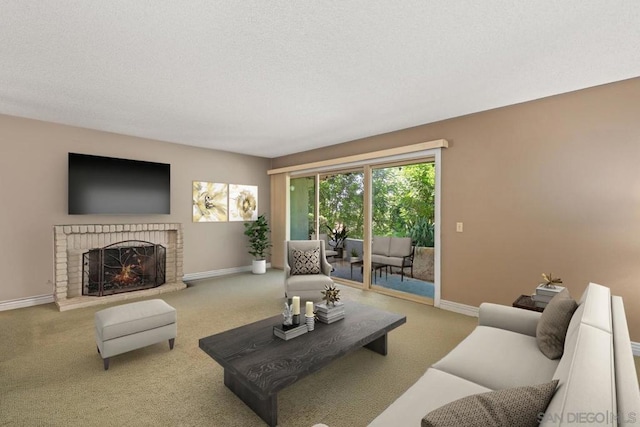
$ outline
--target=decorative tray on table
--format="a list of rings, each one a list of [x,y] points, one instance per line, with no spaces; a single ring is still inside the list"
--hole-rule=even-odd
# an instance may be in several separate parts
[[[307,324],[303,323],[298,326],[291,326],[277,325],[273,327],[273,331],[274,335],[282,339],[287,340],[292,339],[301,335],[307,333],[308,329]]]

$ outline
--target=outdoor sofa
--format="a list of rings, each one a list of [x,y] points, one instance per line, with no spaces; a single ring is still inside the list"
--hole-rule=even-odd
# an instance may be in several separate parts
[[[374,236],[372,242],[372,252],[371,259],[372,263],[376,263],[382,265],[399,268],[401,273],[401,282],[404,278],[404,268],[411,268],[411,277],[413,277],[413,260],[414,248],[410,237],[402,237]]]

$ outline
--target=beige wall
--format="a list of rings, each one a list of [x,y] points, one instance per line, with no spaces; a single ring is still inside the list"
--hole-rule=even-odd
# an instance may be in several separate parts
[[[511,304],[518,295],[533,292],[542,272],[551,272],[561,277],[573,295],[579,297],[590,280],[611,287],[613,293],[624,297],[632,341],[640,341],[640,78],[630,80],[471,115],[346,143],[339,146],[273,159],[272,169],[336,157],[336,151],[343,156],[442,138],[449,140],[450,148],[443,150],[442,207],[442,299],[477,306],[484,301]],[[455,233],[455,222],[464,222],[464,233]]]
[[[184,242],[184,272],[192,273],[251,265],[251,259],[246,250],[243,222],[211,223],[193,223],[191,213],[191,187],[194,180],[254,185],[259,185],[259,211],[268,215],[270,208],[270,182],[266,172],[270,164],[268,159],[198,148],[43,122],[0,115],[0,273],[0,302],[53,293],[53,226],[61,224],[84,224],[178,222],[183,224]],[[67,155],[69,151],[90,154],[159,162],[171,164],[171,215],[67,215]]]

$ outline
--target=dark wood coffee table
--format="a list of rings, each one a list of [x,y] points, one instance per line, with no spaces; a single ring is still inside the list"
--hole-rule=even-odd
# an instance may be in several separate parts
[[[406,322],[406,317],[354,302],[344,302],[345,318],[329,325],[317,322],[314,330],[288,341],[283,340],[273,335],[273,326],[282,323],[282,316],[279,315],[204,338],[199,339],[199,347],[224,368],[224,383],[270,426],[277,425],[277,392],[310,374],[321,369],[340,357],[364,347],[383,355],[387,355],[387,333]]]

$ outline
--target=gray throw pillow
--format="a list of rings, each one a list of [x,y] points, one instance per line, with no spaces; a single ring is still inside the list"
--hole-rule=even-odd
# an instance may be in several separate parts
[[[571,318],[577,307],[577,303],[571,298],[566,288],[554,296],[551,300],[543,312],[537,324],[536,337],[538,346],[542,353],[550,359],[557,359],[562,356],[564,349],[564,344],[567,331]]]
[[[310,250],[300,250],[294,249],[292,254],[293,256],[293,264],[291,272],[291,275],[295,275],[320,274],[320,248],[315,248]]]
[[[428,413],[422,420],[421,427],[508,426],[512,427],[529,426],[533,427],[538,426],[551,399],[556,390],[558,379],[543,384],[505,389],[468,396],[449,403]]]

